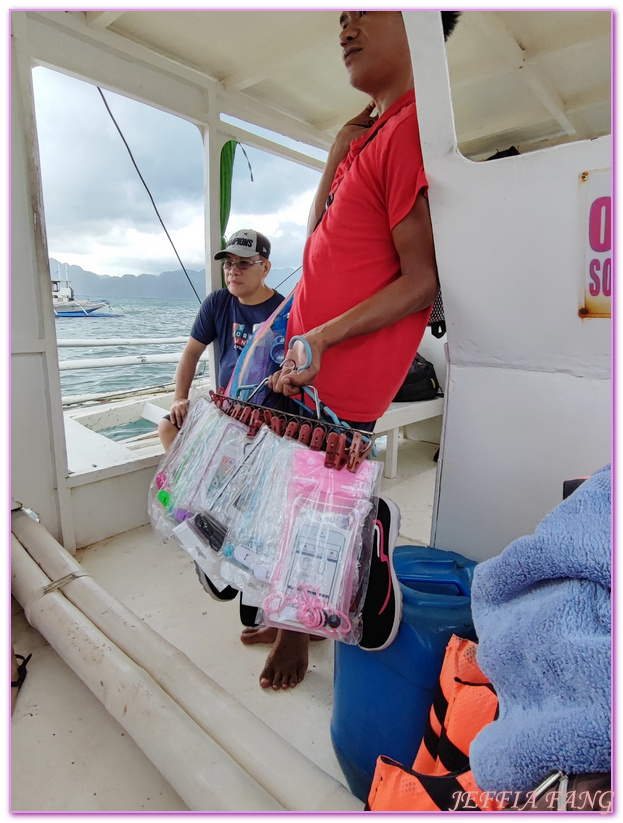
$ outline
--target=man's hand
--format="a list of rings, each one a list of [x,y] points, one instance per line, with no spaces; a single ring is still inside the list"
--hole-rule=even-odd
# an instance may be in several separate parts
[[[189,399],[180,399],[178,400],[174,400],[170,409],[170,414],[171,422],[175,424],[179,429],[188,413],[189,407]]]
[[[345,124],[336,135],[331,150],[332,154],[341,161],[347,154],[352,141],[365,135],[372,127],[378,119],[378,115],[372,117],[372,112],[376,106],[372,100],[364,109],[361,113],[354,117]]]
[[[307,341],[311,355],[311,364],[303,369],[309,359],[309,354],[302,341],[295,341],[286,353],[282,369],[272,375],[269,379],[269,384],[273,391],[289,396],[298,395],[302,386],[311,385],[320,370],[322,355],[325,348],[315,330],[306,335],[301,336]]]
[[[367,134],[378,118],[378,116],[371,116],[376,105],[372,100],[362,112],[346,123],[337,134],[330,149],[325,166],[310,212],[308,220],[308,236],[313,232],[322,214],[331,189],[337,168],[340,163],[347,155],[352,141]]]
[[[188,412],[189,408],[188,396],[200,357],[206,349],[206,345],[190,336],[179,361],[175,378],[175,393],[170,412],[171,422],[180,427]]]

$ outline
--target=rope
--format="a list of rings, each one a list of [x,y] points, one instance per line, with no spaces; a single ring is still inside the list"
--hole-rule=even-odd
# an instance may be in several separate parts
[[[75,579],[83,577],[91,577],[91,575],[85,571],[83,572],[74,571],[55,581],[40,588],[31,594],[24,607],[24,612],[28,622],[32,623],[30,618],[32,609],[39,600],[48,593],[57,591]]]
[[[284,280],[279,283],[275,288],[275,289],[279,289],[282,284],[284,283],[291,277],[299,271],[302,267],[302,265],[301,265],[287,276]]]
[[[174,244],[161,217],[149,188],[142,175],[135,160],[131,150],[112,112],[100,87],[96,87],[111,118],[127,150],[138,175],[145,188],[150,199],[156,214],[182,268],[195,295],[201,304],[202,301],[193,284],[185,268]]]

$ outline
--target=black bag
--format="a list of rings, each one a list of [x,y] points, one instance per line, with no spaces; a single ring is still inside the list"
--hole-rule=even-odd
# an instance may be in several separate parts
[[[409,402],[432,399],[436,397],[443,397],[443,393],[440,387],[433,364],[417,353],[402,384],[393,402]]]

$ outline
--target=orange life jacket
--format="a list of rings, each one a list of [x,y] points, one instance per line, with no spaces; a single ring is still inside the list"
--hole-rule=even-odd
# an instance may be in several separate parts
[[[411,770],[384,756],[378,758],[374,777],[368,800],[368,808],[373,811],[499,810],[509,803],[498,800],[493,794],[481,791],[475,782],[469,766],[469,747],[476,734],[497,716],[498,700],[491,684],[481,671],[476,661],[477,643],[453,635],[446,649],[438,686],[426,725],[423,739]]]

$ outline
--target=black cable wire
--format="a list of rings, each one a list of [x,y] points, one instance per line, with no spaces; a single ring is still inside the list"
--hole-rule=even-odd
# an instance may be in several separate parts
[[[292,272],[282,281],[274,288],[277,289],[291,277],[299,271],[302,267],[303,266],[300,266]]]
[[[175,246],[158,211],[157,207],[150,191],[140,171],[129,146],[112,112],[100,87],[96,87],[112,120],[128,152],[139,177],[147,192],[157,216],[181,266],[184,273],[200,304],[202,301],[193,284],[183,264]]]

